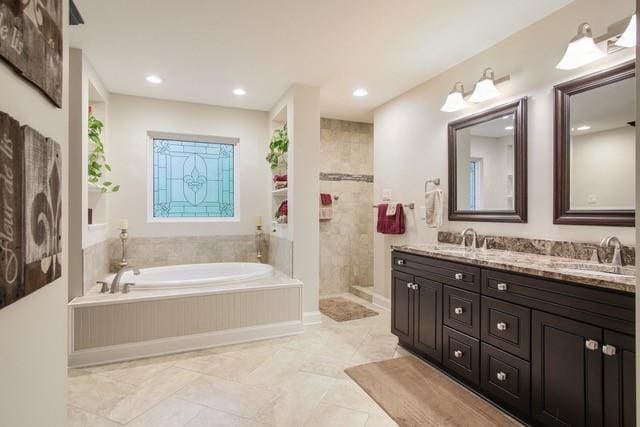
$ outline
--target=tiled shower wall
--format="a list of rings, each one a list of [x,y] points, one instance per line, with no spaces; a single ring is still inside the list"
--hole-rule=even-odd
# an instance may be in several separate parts
[[[337,293],[348,292],[350,286],[373,286],[373,124],[326,119],[321,119],[320,189],[322,193],[328,193],[334,196],[333,207],[333,219],[320,221],[320,295]]]

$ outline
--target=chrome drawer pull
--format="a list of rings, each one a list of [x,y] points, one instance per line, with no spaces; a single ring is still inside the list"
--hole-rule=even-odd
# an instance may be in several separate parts
[[[616,347],[611,345],[603,345],[602,348],[602,353],[608,356],[615,356],[616,354]]]
[[[503,322],[500,322],[496,324],[496,328],[500,331],[503,331],[507,330],[508,326],[507,324]]]
[[[397,262],[398,265],[405,265],[405,260],[401,259],[398,259]]]
[[[462,307],[456,307],[454,308],[454,312],[456,315],[460,315],[464,313],[464,308]]]
[[[599,350],[598,349],[599,347],[599,343],[597,341],[593,340],[588,340],[585,342],[585,346],[588,350],[593,351]]]
[[[464,277],[462,273],[456,273],[454,277],[457,280],[463,280],[463,276]]]
[[[503,382],[501,381],[505,381],[507,378],[507,374],[503,372],[498,372],[496,375],[497,380]]]
[[[455,350],[453,354],[454,354],[454,357],[460,359],[458,358],[462,358],[463,354],[463,352],[459,350]]]
[[[497,290],[500,291],[506,291],[508,287],[506,283],[498,283],[497,286]]]

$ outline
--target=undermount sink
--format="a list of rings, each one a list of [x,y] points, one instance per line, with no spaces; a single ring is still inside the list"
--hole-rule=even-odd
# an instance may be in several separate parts
[[[564,262],[554,262],[553,266],[561,270],[572,272],[589,273],[620,276],[635,276],[635,267],[620,267],[609,264],[599,264],[583,262]]]

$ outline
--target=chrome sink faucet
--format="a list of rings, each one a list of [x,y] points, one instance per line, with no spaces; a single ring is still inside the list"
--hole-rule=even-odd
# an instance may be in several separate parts
[[[472,241],[471,248],[475,250],[477,247],[477,232],[472,228],[465,228],[461,233],[462,238],[461,247],[466,248],[466,238],[467,234],[471,233],[472,235]]]
[[[607,236],[601,241],[600,246],[604,248],[611,247],[609,246],[614,246],[614,253],[611,264],[614,267],[621,269],[623,265],[622,252],[622,244],[620,240],[615,236]]]
[[[113,294],[119,292],[119,287],[121,278],[125,273],[132,270],[134,275],[138,275],[141,273],[137,267],[129,266],[125,266],[120,268],[120,269],[115,276],[111,284],[110,293]]]

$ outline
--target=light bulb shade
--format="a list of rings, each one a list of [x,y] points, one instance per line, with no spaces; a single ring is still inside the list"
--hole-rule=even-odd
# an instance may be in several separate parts
[[[469,107],[463,96],[464,90],[463,86],[461,82],[457,82],[454,86],[453,90],[448,95],[444,105],[442,106],[441,111],[446,112],[453,112]]]
[[[599,49],[597,47],[592,37],[591,28],[587,23],[582,23],[579,28],[577,36],[573,38],[569,44],[561,61],[557,64],[556,68],[564,70],[572,70],[593,62],[605,56],[605,54]]]
[[[615,44],[620,47],[629,48],[636,46],[636,15],[634,14],[631,18],[629,24],[624,32]]]
[[[488,78],[484,78],[477,83],[476,84],[474,90],[469,100],[470,102],[477,103],[481,103],[496,97],[500,95],[500,93],[496,87],[494,83],[493,79]]]

